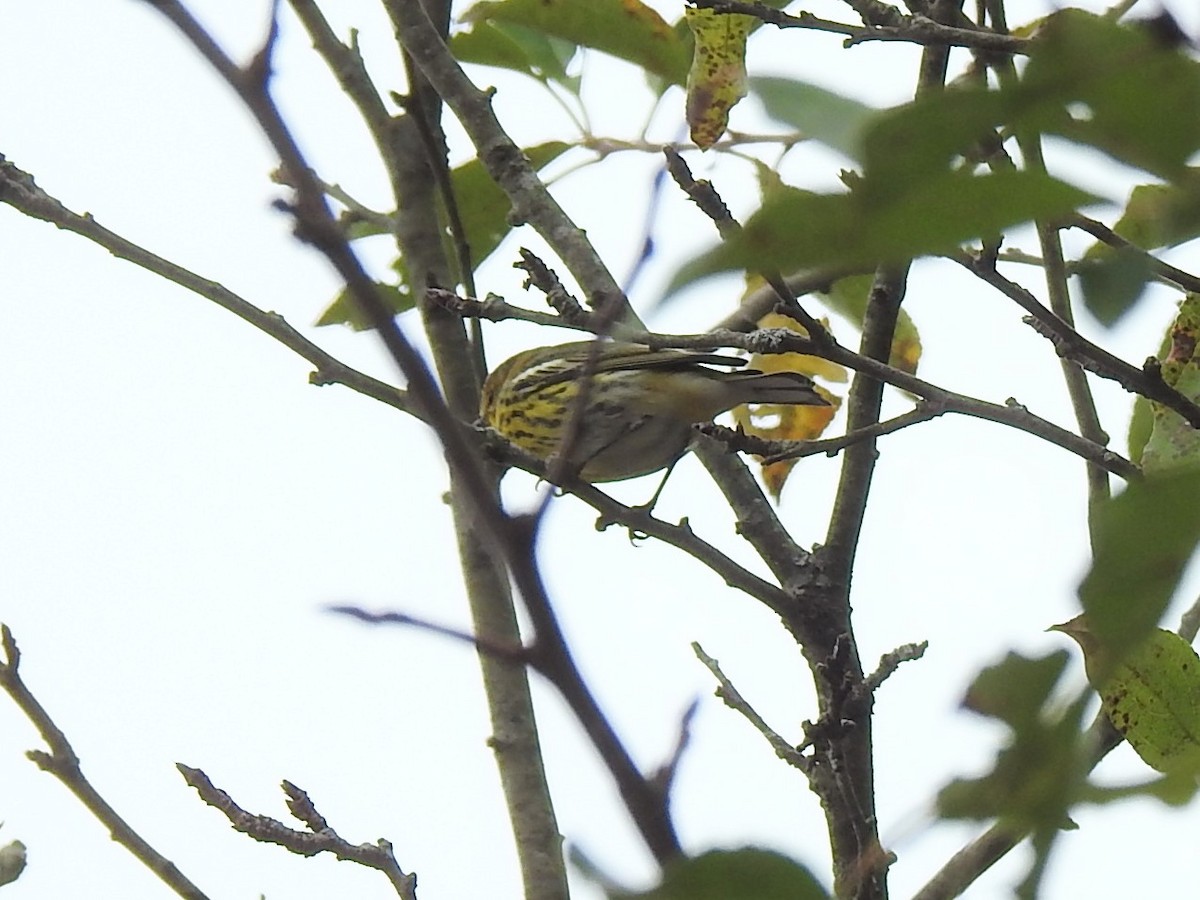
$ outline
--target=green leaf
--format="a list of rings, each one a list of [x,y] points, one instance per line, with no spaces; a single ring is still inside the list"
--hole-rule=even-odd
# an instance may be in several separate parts
[[[689,45],[653,10],[638,0],[501,0],[489,0],[470,7],[462,18],[473,25],[482,22],[522,26],[544,35],[601,51],[634,64],[672,84],[685,85],[690,61]]]
[[[1189,168],[1172,184],[1145,184],[1136,186],[1131,193],[1121,217],[1113,226],[1114,232],[1144,250],[1175,246],[1200,236],[1200,170]],[[1085,258],[1104,257],[1114,254],[1114,249],[1098,241],[1085,253]]]
[[[959,244],[1035,218],[1059,216],[1092,199],[1089,195],[1041,173],[1011,171],[979,176],[949,173],[927,178],[918,190],[878,197],[867,190],[841,194],[818,194],[792,189],[775,192],[735,237],[694,257],[678,270],[668,286],[668,295],[707,275],[738,269],[788,272],[812,266],[859,268],[949,251]]]
[[[770,77],[754,77],[749,80],[750,89],[760,100],[769,116],[803,133],[806,137],[816,140],[856,161],[862,161],[864,132],[881,111],[816,86],[789,79]]]
[[[948,168],[958,160],[986,158],[984,140],[992,141],[998,129],[1047,131],[1098,148],[1120,160],[1167,177],[1186,175],[1185,163],[1200,147],[1200,65],[1175,50],[1162,47],[1142,30],[1069,9],[1048,18],[1031,48],[1030,60],[1020,81],[996,90],[971,85],[929,95],[866,119],[854,132],[866,176],[880,190]],[[1194,223],[1196,206],[1181,205]]]
[[[386,225],[373,218],[360,218],[343,215],[341,221],[347,239],[353,241],[365,238],[393,234],[394,228],[390,222]]]
[[[568,74],[567,68],[579,48],[572,43],[551,37],[530,28],[511,23],[480,21],[470,29],[450,36],[449,47],[454,56],[463,62],[509,69],[526,74],[540,81],[551,80],[563,85],[574,93],[578,93],[579,78]]]
[[[829,895],[807,868],[778,853],[756,848],[744,848],[735,850],[713,850],[694,858],[673,861],[665,865],[661,884],[650,891],[637,893],[609,892],[611,900],[730,900],[736,898],[759,900],[828,900]]]
[[[477,158],[455,168],[452,173],[452,185],[474,265],[478,266],[493,252],[512,227],[509,221],[511,204],[506,194],[491,178],[482,162]],[[552,141],[524,149],[524,153],[534,168],[539,170],[571,148],[571,144],[558,141]]]
[[[1093,565],[1078,590],[1091,630],[1116,661],[1150,634],[1158,623],[1200,538],[1200,471],[1170,472],[1129,484],[1123,493],[1099,507],[1095,516]]]
[[[1086,752],[1078,730],[1084,706],[1083,699],[1064,707],[1049,702],[1053,690],[1066,666],[1067,654],[1060,651],[1045,657],[1030,659],[1011,652],[1002,663],[983,670],[971,686],[964,705],[1009,724],[1011,732],[1008,744],[1001,749],[991,770],[979,778],[954,780],[938,794],[938,810],[943,817],[982,819],[999,817],[1019,828],[1049,835],[1068,824],[1067,812],[1080,795],[1086,783]]]
[[[1194,775],[1184,772],[1168,774],[1144,783],[1118,787],[1100,786],[1093,783],[1088,786],[1082,798],[1090,803],[1101,804],[1137,797],[1151,797],[1157,799],[1170,806],[1184,806],[1196,796],[1200,783]]]
[[[977,153],[980,141],[1005,122],[1006,111],[1011,104],[1009,95],[974,87],[964,87],[925,96],[907,104],[882,111],[866,124],[862,138],[862,157],[865,177],[873,181],[877,191],[884,192],[898,186],[904,189],[918,188],[923,178],[939,175],[949,169],[954,162]]]
[[[1143,27],[1118,24],[1104,17],[1069,9],[1049,17],[1033,42],[1019,92],[1028,103],[1024,124],[1094,146],[1127,163],[1167,177],[1183,173],[1187,161],[1200,147],[1200,65],[1176,49],[1162,45]]]
[[[871,289],[875,278],[874,274],[862,274],[843,277],[833,283],[828,291],[822,294],[828,307],[861,329],[863,323]]]
[[[1152,274],[1151,264],[1145,254],[1134,248],[1121,248],[1101,258],[1085,259],[1080,265],[1077,271],[1086,307],[1105,327],[1112,327],[1129,311],[1141,296]]]
[[[1143,451],[1141,463],[1148,476],[1168,471],[1193,470],[1200,468],[1200,432],[1188,423],[1177,413],[1161,404],[1151,401],[1150,406],[1152,413],[1152,424],[1150,436]],[[1193,402],[1200,398],[1200,360],[1193,358],[1187,362],[1172,385]]]
[[[1163,629],[1155,629],[1145,638],[1118,657],[1095,636],[1087,613],[1054,628],[1075,639],[1083,651],[1089,678],[1101,696],[1103,711],[1113,726],[1149,766],[1163,773],[1200,775],[1200,659],[1193,648],[1179,635]]]
[[[1034,722],[1065,669],[1069,657],[1065,652],[1059,651],[1043,657],[1029,658],[1010,651],[1002,662],[982,669],[972,683],[963,702],[963,706],[983,715],[999,719],[1017,729]]]
[[[1134,400],[1134,404],[1128,431],[1127,442],[1131,461],[1138,465],[1142,464],[1144,449],[1152,431],[1153,417],[1150,402],[1143,396],[1137,395]]]
[[[348,290],[343,287],[328,307],[320,314],[315,324],[319,326],[334,325],[346,325],[357,331],[370,329],[374,326],[362,313]],[[416,303],[407,286],[376,283],[376,288],[382,301],[395,315],[413,308]]]
[[[477,267],[492,254],[512,228],[508,218],[511,208],[507,195],[491,179],[482,163],[476,158],[452,170],[451,181],[473,264]],[[398,277],[398,285],[379,285],[383,298],[393,312],[398,314],[414,307],[415,291],[424,289],[424,285],[411,285],[406,262],[399,257],[391,264]],[[318,318],[316,325],[344,324],[358,331],[372,327],[361,316],[344,289]],[[535,168],[541,168],[571,148],[570,144],[554,141],[527,148],[523,151]],[[446,253],[453,258],[453,248],[447,239]]]
[[[861,330],[871,288],[874,282],[874,275],[852,275],[837,280],[826,293],[822,294],[827,306],[847,319]],[[907,311],[901,308],[897,319],[888,364],[911,374],[917,371],[922,349],[919,331]]]
[[[1103,709],[1116,729],[1123,734],[1143,761],[1158,771],[1200,773],[1200,659],[1193,648],[1177,634],[1157,628],[1146,641],[1132,650],[1101,689]]]
[[[1143,395],[1136,395],[1134,403],[1127,440],[1129,451],[1129,457],[1135,464],[1142,465],[1144,450],[1152,432],[1155,415],[1150,402]],[[1171,352],[1172,342],[1172,328],[1168,328],[1156,355],[1157,360],[1166,360]]]

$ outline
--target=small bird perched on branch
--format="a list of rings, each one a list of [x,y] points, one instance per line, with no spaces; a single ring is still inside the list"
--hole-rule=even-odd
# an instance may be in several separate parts
[[[806,376],[793,372],[730,371],[709,366],[741,367],[746,360],[705,351],[657,349],[634,343],[585,341],[532,349],[516,354],[493,370],[483,385],[480,410],[482,421],[514,445],[544,462],[561,451],[580,390],[588,391],[576,431],[569,443],[569,469],[590,483],[632,479],[670,466],[688,451],[693,435],[692,424],[706,421],[741,404],[829,405]]]

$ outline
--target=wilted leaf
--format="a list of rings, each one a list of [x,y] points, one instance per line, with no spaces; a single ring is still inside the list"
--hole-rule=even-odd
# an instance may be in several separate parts
[[[709,8],[685,7],[685,17],[694,38],[694,53],[688,76],[686,113],[692,139],[702,150],[710,147],[723,135],[727,126],[730,111],[746,94],[745,50],[748,37],[756,19],[746,15],[717,13]]]
[[[893,367],[910,374],[916,374],[922,351],[922,346],[919,333],[911,317],[905,310],[901,309],[898,316],[889,357],[889,364]]]
[[[1200,433],[1174,411],[1157,402],[1149,402],[1152,420],[1150,433],[1142,453],[1141,463],[1148,476],[1181,469],[1194,469],[1200,466]],[[1169,349],[1162,359],[1161,372],[1164,382],[1195,402],[1200,400],[1200,357],[1196,354],[1200,341],[1200,294],[1187,294],[1169,333]]]
[[[756,848],[743,848],[735,850],[713,850],[694,858],[671,861],[665,866],[661,884],[649,891],[636,893],[610,892],[611,900],[730,900],[734,898],[752,898],[756,900],[828,900],[828,893],[805,867],[778,853]]]

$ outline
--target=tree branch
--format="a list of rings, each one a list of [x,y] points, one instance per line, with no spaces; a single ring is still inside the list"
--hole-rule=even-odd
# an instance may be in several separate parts
[[[1084,338],[1067,322],[1042,304],[1025,288],[1001,275],[990,258],[982,254],[969,254],[965,252],[949,256],[1015,302],[1030,314],[1030,323],[1036,331],[1051,341],[1059,355],[1077,362],[1087,370],[1118,383],[1129,392],[1139,394],[1164,405],[1178,413],[1193,427],[1200,428],[1200,406],[1165,383],[1155,368],[1138,369]]]
[[[823,577],[804,600],[817,632],[824,665],[814,668],[820,703],[820,721],[827,724],[813,740],[815,788],[824,800],[835,864],[835,893],[861,898],[885,898],[886,857],[879,842],[875,810],[871,710],[873,697],[862,689],[864,674],[850,619],[850,584],[877,456],[875,437],[871,436],[848,447],[842,455],[842,469],[824,546],[819,549],[817,563]],[[904,294],[908,265],[880,268],[871,289],[864,318],[859,356],[881,362],[889,358],[895,326]],[[847,400],[847,432],[869,428],[879,422],[884,382],[860,370],[854,379]]]
[[[1087,232],[1106,245],[1119,249],[1134,251],[1146,261],[1150,270],[1161,279],[1173,284],[1182,290],[1192,292],[1200,292],[1200,277],[1173,266],[1161,260],[1149,252],[1126,239],[1099,221],[1076,213],[1068,221],[1069,226]]]
[[[549,193],[532,166],[504,130],[492,111],[490,95],[476,88],[450,53],[419,2],[399,2],[390,5],[399,40],[429,82],[455,114],[466,131],[488,173],[509,198],[515,219],[529,223],[558,254],[583,288],[595,309],[611,303],[622,304],[625,310],[623,321],[640,326],[623,293],[588,241],[583,231],[576,226]]]
[[[276,844],[298,855],[309,857],[325,852],[332,853],[338,860],[349,861],[381,872],[386,876],[401,900],[416,900],[416,874],[403,873],[394,856],[391,843],[383,838],[373,844],[352,844],[344,840],[332,829],[304,791],[287,781],[282,782],[289,810],[309,828],[307,832],[293,829],[270,817],[252,814],[243,809],[224,791],[216,787],[202,770],[177,763],[176,767],[189,785],[195,789],[205,803],[222,813],[234,829],[260,842]]]
[[[820,18],[807,12],[792,15],[761,3],[726,0],[691,0],[696,7],[712,9],[716,12],[749,15],[780,29],[799,28],[846,35],[845,47],[870,41],[895,41],[926,45],[961,46],[976,50],[1017,54],[1029,53],[1029,40],[998,33],[982,28],[968,28],[945,25],[922,15],[907,16],[882,3],[875,7],[853,4],[868,23],[867,27],[849,25]]]
[[[26,755],[40,768],[56,777],[108,831],[112,839],[127,850],[177,894],[186,900],[207,900],[207,895],[180,872],[174,863],[159,853],[127,823],[99,793],[83,774],[78,757],[67,738],[22,680],[19,669],[21,655],[12,632],[7,625],[0,625],[0,641],[5,657],[0,666],[0,686],[38,731],[51,752],[32,750]]]
[[[75,213],[35,184],[34,177],[23,171],[0,155],[0,201],[29,217],[47,222],[91,241],[114,255],[195,293],[232,313],[269,336],[316,367],[309,380],[315,385],[340,384],[421,419],[420,411],[410,400],[406,392],[356,370],[339,361],[288,324],[280,314],[260,309],[217,282],[207,279],[155,254],[101,225],[92,215]]]
[[[727,706],[739,713],[766,739],[778,757],[808,775],[811,770],[811,761],[793,745],[771,728],[752,706],[740,693],[721,669],[717,660],[707,654],[698,642],[692,642],[691,646],[695,655],[712,674],[719,684],[716,694]]]
[[[425,363],[395,323],[330,212],[324,194],[266,88],[275,29],[245,72],[235,65],[177,0],[146,0],[169,19],[237,93],[279,155],[297,194],[291,210],[296,218],[298,235],[325,255],[346,282],[348,290],[372,324],[408,380],[410,396],[434,428],[445,449],[455,483],[462,487],[462,499],[489,548],[495,548],[503,557],[534,624],[535,636],[532,650],[537,668],[549,677],[567,701],[607,765],[633,819],[651,851],[661,863],[681,855],[681,849],[662,797],[638,770],[583,681],[568,650],[539,573],[534,556],[536,525],[521,518],[508,517],[497,505],[493,486],[483,471],[478,444],[470,440],[445,403]],[[490,109],[485,98],[467,82],[418,3],[399,3],[399,16],[413,26],[404,44],[418,61],[431,59],[440,78],[448,65],[474,93],[468,100]],[[504,147],[497,146],[499,157],[521,170]],[[439,92],[438,79],[422,66]],[[525,171],[534,174],[518,152]],[[575,234],[578,242],[584,243],[582,233]]]

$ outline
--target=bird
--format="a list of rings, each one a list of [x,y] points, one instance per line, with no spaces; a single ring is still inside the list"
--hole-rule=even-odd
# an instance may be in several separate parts
[[[480,420],[514,446],[547,464],[564,445],[576,398],[587,383],[586,406],[578,415],[578,432],[570,437],[568,468],[588,483],[622,481],[669,468],[691,448],[694,423],[706,422],[740,404],[829,405],[808,377],[796,372],[762,372],[744,368],[746,360],[709,351],[656,349],[640,344],[618,341],[582,341],[521,351],[499,365],[487,377],[481,391]]]

